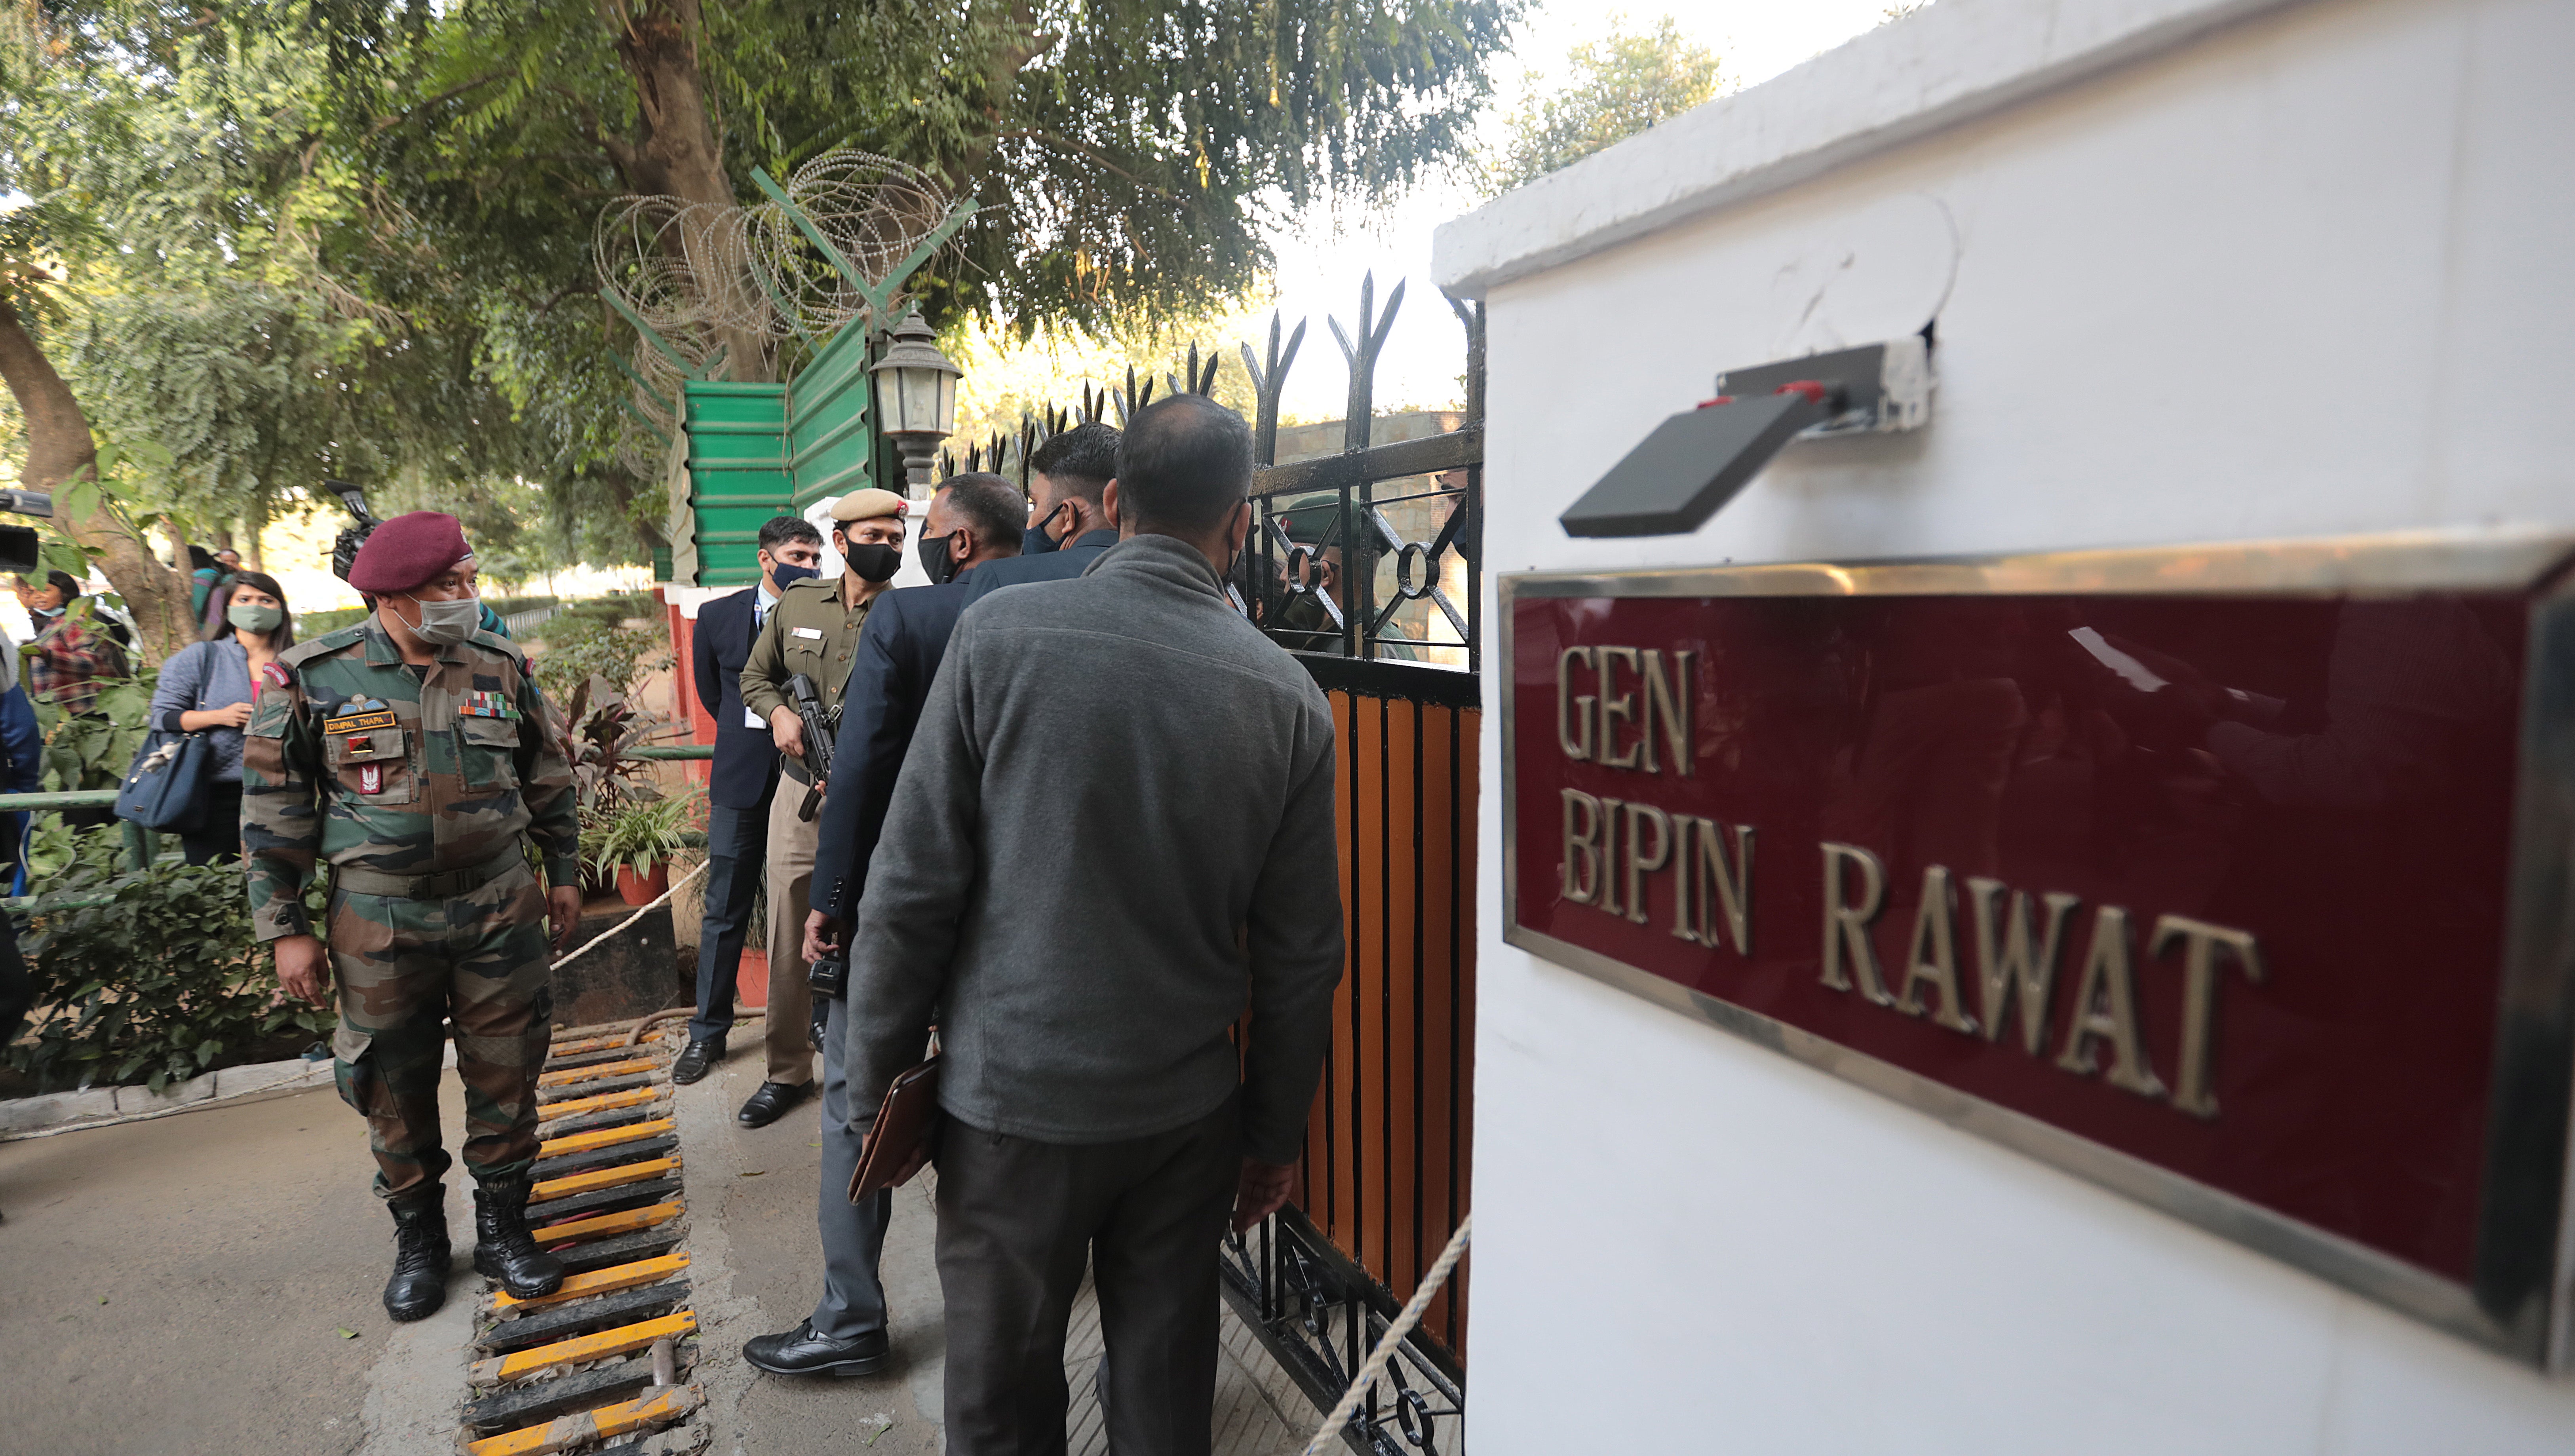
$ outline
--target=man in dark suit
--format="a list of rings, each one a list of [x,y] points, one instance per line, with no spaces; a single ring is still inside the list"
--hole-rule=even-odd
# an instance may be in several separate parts
[[[1027,507],[1018,490],[996,474],[954,476],[939,487],[926,512],[918,549],[935,586],[894,590],[878,598],[863,628],[841,701],[842,718],[817,837],[811,912],[804,923],[804,956],[815,962],[842,939],[838,926],[854,909],[915,725],[955,624],[973,595],[972,576],[1018,556]],[[779,1374],[862,1373],[886,1357],[885,1308],[878,1268],[893,1195],[888,1189],[871,1206],[852,1205],[847,1195],[870,1111],[860,1112],[854,1132],[842,1057],[845,1004],[837,996],[825,1000],[819,1223],[825,1266],[825,1291],[811,1317],[791,1330],[748,1340],[745,1359],[761,1370]]]
[[[673,1066],[673,1080],[684,1085],[700,1079],[725,1055],[749,913],[763,876],[769,810],[780,774],[780,758],[768,725],[745,711],[738,682],[762,623],[789,581],[817,575],[822,537],[813,525],[791,515],[766,522],[758,536],[761,581],[757,586],[704,604],[699,612],[693,644],[694,683],[699,699],[716,719],[717,734],[709,787],[709,872],[705,887],[695,1015],[689,1025],[689,1042]]]
[[[1051,438],[1030,457],[1033,522],[1021,557],[988,564],[977,571],[973,601],[1009,585],[1078,578],[1119,539],[1118,525],[1104,506],[1105,491],[1116,475],[1120,431],[1105,424],[1090,423]]]

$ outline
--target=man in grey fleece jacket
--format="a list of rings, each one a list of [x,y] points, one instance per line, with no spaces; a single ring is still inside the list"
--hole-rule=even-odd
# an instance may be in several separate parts
[[[1327,704],[1301,667],[1229,608],[1219,581],[1249,527],[1250,440],[1241,418],[1202,397],[1182,394],[1136,414],[1106,500],[1123,537],[1078,580],[1017,586],[981,600],[962,617],[923,713],[861,899],[852,947],[846,1055],[854,1119],[865,1120],[938,1022],[943,1048],[938,1257],[947,1308],[947,1449],[962,1456],[1064,1449],[1066,1322],[1088,1259],[1095,1268],[1109,1353],[1103,1381],[1112,1451],[1124,1456],[1208,1451],[1217,1356],[1219,1239],[1284,1202],[1328,1039],[1328,1005],[1343,962],[1333,816],[1334,731]],[[1240,1050],[1230,1032],[1249,1010]]]

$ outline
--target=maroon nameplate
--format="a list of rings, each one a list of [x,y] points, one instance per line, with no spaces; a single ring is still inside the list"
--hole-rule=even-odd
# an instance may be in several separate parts
[[[2575,836],[2575,614],[2558,588],[2564,539],[2518,536],[2259,545],[1955,562],[1503,578],[1507,938],[1514,944],[1704,1018],[2538,1364],[2562,1365],[2569,1334],[2561,1277],[2575,973],[2568,839]]]

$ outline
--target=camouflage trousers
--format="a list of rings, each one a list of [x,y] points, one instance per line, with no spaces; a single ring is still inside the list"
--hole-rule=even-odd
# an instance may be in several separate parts
[[[333,1040],[338,1086],[343,1099],[368,1119],[378,1195],[393,1200],[438,1183],[452,1163],[442,1140],[438,1094],[444,1047],[451,1024],[466,1107],[464,1164],[479,1181],[521,1173],[534,1161],[539,1143],[536,1088],[551,1037],[552,995],[545,899],[532,870],[521,865],[461,897],[439,900],[333,891],[329,905],[327,938],[338,989],[339,1025]]]

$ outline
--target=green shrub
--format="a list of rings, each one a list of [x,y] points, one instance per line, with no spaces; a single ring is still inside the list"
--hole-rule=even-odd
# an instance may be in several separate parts
[[[582,814],[581,853],[585,864],[597,879],[613,882],[616,869],[622,864],[632,868],[639,877],[649,875],[654,864],[671,860],[689,846],[684,836],[692,829],[701,828],[698,812],[703,794],[695,790],[651,800],[634,798],[612,809],[591,808]]]
[[[299,612],[294,616],[299,641],[308,641],[359,622],[368,615],[369,609],[360,606],[309,612]],[[504,619],[522,611],[559,604],[559,597],[557,596],[487,597],[482,600]]]
[[[158,671],[146,671],[136,676],[101,684],[95,702],[96,716],[66,717],[50,704],[38,705],[37,716],[43,738],[43,786],[49,790],[66,791],[117,787],[148,732],[149,706]]]
[[[40,979],[38,1006],[26,1033],[8,1048],[9,1062],[44,1087],[143,1083],[155,1089],[206,1071],[224,1057],[286,1030],[321,1035],[334,1023],[329,1012],[278,998],[276,982],[256,950],[240,868],[163,863],[144,873],[120,869],[113,861],[114,828],[84,832],[80,839],[108,841],[105,853],[84,841],[31,907],[22,949]],[[103,896],[104,904],[70,903]]]
[[[545,625],[541,632],[545,650],[534,655],[533,672],[551,702],[568,704],[576,690],[594,678],[604,679],[619,697],[631,696],[648,673],[672,664],[664,632],[618,627],[616,618],[568,610]]]

